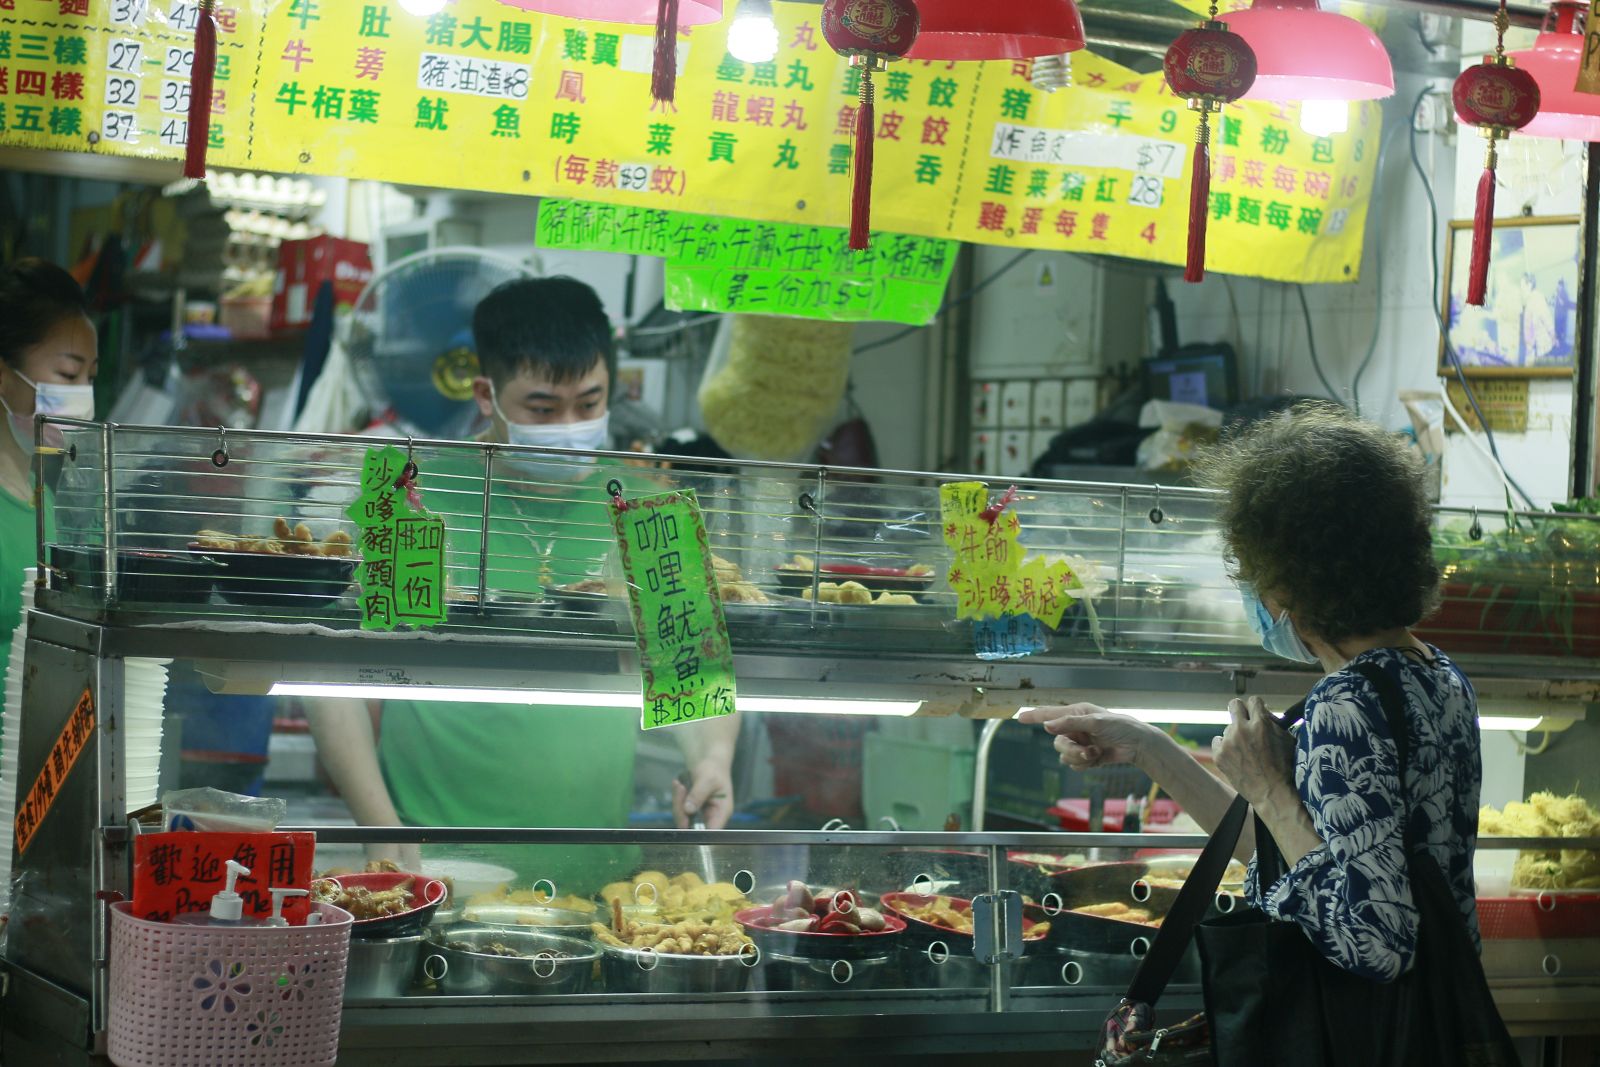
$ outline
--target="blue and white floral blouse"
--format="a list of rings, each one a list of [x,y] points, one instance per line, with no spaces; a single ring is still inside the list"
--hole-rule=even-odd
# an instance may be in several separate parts
[[[1392,648],[1368,651],[1315,685],[1306,702],[1304,723],[1297,729],[1296,786],[1324,844],[1301,859],[1259,901],[1255,891],[1255,862],[1250,862],[1247,897],[1272,917],[1298,923],[1325,956],[1344,969],[1375,980],[1393,980],[1410,969],[1417,944],[1418,913],[1413,903],[1404,855],[1400,813],[1409,808],[1414,837],[1431,852],[1454,891],[1475,942],[1478,938],[1472,858],[1476,839],[1482,770],[1475,692],[1466,677],[1436,648],[1432,665]],[[1353,666],[1370,663],[1393,677],[1406,697],[1409,756],[1405,804],[1401,799],[1396,746],[1376,690]]]

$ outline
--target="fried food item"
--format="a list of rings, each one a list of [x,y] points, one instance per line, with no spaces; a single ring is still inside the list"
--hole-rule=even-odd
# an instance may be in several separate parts
[[[930,566],[923,564],[917,564],[907,569],[907,575],[913,577],[930,577],[935,574],[935,570]]]
[[[1152,923],[1151,913],[1147,909],[1135,908],[1120,902],[1107,902],[1109,903],[1091,905],[1072,909],[1075,913],[1123,921],[1159,926],[1159,922]]]
[[[748,951],[753,943],[730,918],[713,921],[689,920],[673,923],[640,922],[628,919],[614,920],[614,927],[594,922],[592,929],[597,940],[614,948],[630,950],[650,950],[660,954],[709,957],[736,956]]]
[[[904,916],[959,933],[970,935],[975,932],[970,907],[958,908],[953,898],[941,895],[929,898],[922,904],[913,906],[908,899],[888,904],[893,910]],[[1048,922],[1035,922],[1025,930],[1024,941],[1040,941],[1049,935],[1051,927]]]
[[[592,914],[598,910],[598,905],[591,899],[568,894],[551,898],[546,892],[535,889],[524,889],[512,890],[506,887],[477,894],[465,903],[469,910],[477,907],[510,906],[533,907]],[[530,921],[527,925],[539,925]]]
[[[873,596],[870,590],[859,582],[849,581],[843,583],[825,582],[820,583],[817,590],[819,602],[824,603],[846,605],[869,605],[873,603]],[[802,597],[807,600],[812,599],[812,590],[807,589],[802,592]]]
[[[272,555],[297,555],[313,557],[348,558],[352,553],[353,540],[347,532],[338,530],[319,542],[304,522],[291,527],[287,519],[279,517],[274,521],[274,536],[270,538],[235,536],[209,529],[198,530],[195,541],[196,547],[203,551]]]
[[[751,906],[751,902],[733,885],[721,882],[708,884],[697,874],[689,871],[671,878],[661,871],[643,871],[632,880],[613,883],[601,889],[600,898],[613,907],[637,907],[649,910],[654,918],[670,923],[693,919],[703,920],[730,919],[733,913]]]
[[[562,589],[568,592],[593,595],[605,595],[609,592],[607,584],[604,579],[594,578],[590,578],[565,585]]]
[[[719,575],[719,587],[723,603],[733,603],[765,605],[770,602],[765,593],[751,582],[723,580]]]
[[[349,912],[358,921],[377,919],[402,914],[415,908],[415,878],[409,878],[393,889],[378,891],[359,886],[345,886],[333,879],[317,879],[312,882],[311,899],[316,902],[331,904]]]
[[[915,606],[917,602],[916,598],[910,594],[883,592],[873,603],[879,606]]]

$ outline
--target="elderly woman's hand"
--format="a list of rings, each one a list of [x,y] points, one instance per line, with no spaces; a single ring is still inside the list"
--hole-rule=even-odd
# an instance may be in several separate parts
[[[1212,748],[1216,767],[1238,793],[1259,811],[1283,795],[1284,790],[1295,794],[1294,771],[1296,742],[1294,736],[1278,724],[1260,697],[1252,697],[1247,701],[1235,699],[1228,705],[1233,721],[1221,736],[1213,739]]]
[[[1138,764],[1145,745],[1154,731],[1149,725],[1125,713],[1110,711],[1091,704],[1075,704],[1064,707],[1039,707],[1030,709],[1017,717],[1019,722],[1043,725],[1046,731],[1055,736],[1055,745],[1063,765],[1078,771],[1116,764]]]

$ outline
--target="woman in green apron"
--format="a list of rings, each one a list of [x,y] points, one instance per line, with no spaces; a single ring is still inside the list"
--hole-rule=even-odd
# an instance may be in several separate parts
[[[0,433],[0,673],[8,668],[13,637],[21,621],[22,583],[37,559],[38,507],[44,507],[49,537],[50,513],[44,493],[33,481],[33,461],[36,448],[35,413],[90,420],[94,413],[93,382],[97,366],[97,336],[81,286],[63,269],[37,259],[22,259],[0,270],[0,399],[10,432]]]

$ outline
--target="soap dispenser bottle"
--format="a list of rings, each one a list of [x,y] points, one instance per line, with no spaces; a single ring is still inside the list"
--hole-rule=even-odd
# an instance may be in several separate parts
[[[272,900],[272,912],[270,917],[263,921],[263,925],[270,927],[287,927],[291,925],[288,919],[282,917],[282,909],[285,899],[297,897],[309,897],[308,890],[274,887],[269,889]]]
[[[213,896],[208,913],[193,913],[177,917],[176,921],[183,925],[232,926],[258,925],[255,919],[246,920],[243,916],[243,899],[235,889],[237,880],[241,876],[250,876],[250,870],[233,859],[226,862],[226,877],[225,888]]]

